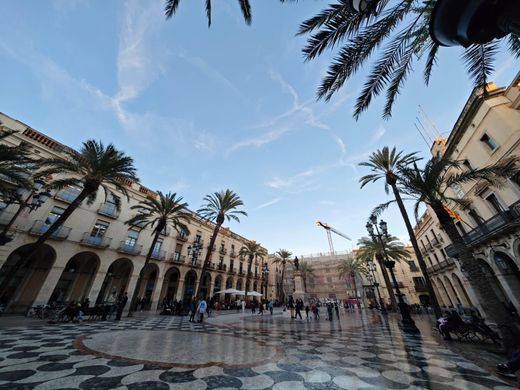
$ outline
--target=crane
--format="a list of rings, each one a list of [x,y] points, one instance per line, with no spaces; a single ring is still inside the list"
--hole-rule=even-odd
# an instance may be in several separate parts
[[[318,220],[317,220],[315,225],[323,227],[326,231],[330,250],[331,254],[335,254],[332,238],[331,233],[332,232],[348,240],[351,240],[348,236],[343,233],[340,232],[329,225]]]

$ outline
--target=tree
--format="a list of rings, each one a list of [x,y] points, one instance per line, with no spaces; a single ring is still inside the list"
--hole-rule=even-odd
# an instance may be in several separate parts
[[[312,264],[307,261],[302,260],[299,264],[299,269],[302,275],[303,280],[304,284],[304,289],[306,292],[307,288],[307,278],[314,275],[314,269],[312,265]]]
[[[415,213],[417,218],[420,204],[425,204],[434,212],[441,226],[451,241],[458,260],[479,300],[489,320],[496,323],[501,334],[506,348],[511,348],[515,339],[518,340],[520,336],[520,329],[514,324],[514,320],[497,295],[483,269],[475,259],[471,249],[467,247],[450,214],[450,205],[457,205],[466,209],[469,205],[469,200],[450,195],[450,189],[463,184],[479,181],[492,186],[500,186],[504,179],[518,173],[518,161],[515,157],[478,169],[466,170],[462,161],[453,160],[447,157],[435,156],[426,163],[424,168],[419,168],[416,163],[411,167],[401,169],[400,184],[403,192],[416,200],[415,207]]]
[[[367,272],[366,262],[358,258],[353,258],[350,254],[347,258],[343,258],[340,263],[337,270],[338,270],[340,278],[350,277],[353,283],[356,299],[358,298],[358,293],[356,281],[356,274],[363,273]]]
[[[239,5],[246,24],[250,25],[252,21],[251,7],[249,0],[238,0]],[[165,14],[167,18],[171,18],[176,12],[181,0],[166,0],[165,7]],[[205,3],[206,15],[208,23],[208,27],[212,26],[211,25],[211,0],[206,0]]]
[[[2,296],[9,280],[13,277],[19,269],[28,263],[41,246],[58,230],[71,215],[85,200],[89,206],[96,200],[99,188],[103,189],[106,198],[112,192],[107,185],[111,185],[128,198],[128,193],[124,183],[130,181],[138,181],[133,159],[117,149],[111,144],[105,147],[101,141],[87,140],[83,144],[79,152],[69,149],[63,150],[68,158],[52,158],[44,160],[41,164],[42,169],[39,174],[43,177],[48,175],[59,174],[65,176],[55,180],[51,183],[51,188],[60,189],[69,186],[78,186],[82,188],[79,194],[49,228],[31,246],[24,260],[17,263],[7,271],[4,281],[0,287],[0,297]],[[120,203],[116,201],[116,206],[120,208]]]
[[[359,180],[363,189],[368,183],[374,183],[380,180],[384,180],[385,186],[385,192],[389,194],[389,187],[391,187],[396,202],[399,208],[420,268],[423,275],[433,309],[437,318],[441,318],[442,314],[436,295],[427,271],[427,266],[421,252],[411,223],[397,184],[399,179],[399,173],[401,169],[409,166],[419,160],[416,153],[405,154],[401,151],[397,152],[395,147],[391,149],[386,146],[372,153],[367,162],[363,162],[358,165],[370,168],[373,173],[364,176]]]
[[[373,240],[367,237],[362,237],[358,242],[359,249],[355,258],[364,263],[371,262],[375,257],[380,267],[384,280],[388,291],[393,309],[397,312],[397,305],[392,285],[386,268],[383,264],[384,258],[384,248],[390,260],[400,261],[411,257],[409,253],[405,248],[403,244],[399,242],[397,237],[393,236],[389,236],[387,237],[382,237],[383,246],[378,240]]]
[[[285,269],[287,261],[292,257],[292,253],[290,251],[283,249],[279,249],[275,254],[275,258],[273,262],[275,264],[281,264],[282,266],[281,283],[281,301],[284,302],[285,298],[284,281]]]
[[[266,250],[260,244],[255,241],[249,241],[240,249],[239,254],[241,256],[248,257],[248,265],[246,277],[245,290],[245,300],[247,300],[247,294],[250,287],[250,277],[252,273],[251,271],[252,265],[253,260],[258,259],[263,259],[267,254]]]
[[[158,190],[157,196],[151,196],[135,205],[130,208],[133,210],[137,210],[137,214],[125,223],[131,226],[137,226],[143,229],[148,227],[152,229],[152,233],[153,239],[147,254],[144,265],[141,269],[131,301],[128,316],[132,316],[141,285],[144,271],[156,249],[156,245],[160,234],[169,227],[180,233],[190,234],[187,224],[191,218],[191,213],[187,210],[188,204],[182,200],[184,199],[175,193],[170,193],[164,194]]]
[[[243,205],[243,202],[237,194],[230,189],[226,189],[206,196],[204,198],[205,203],[197,212],[202,218],[212,222],[215,224],[208,248],[202,268],[201,274],[195,296],[198,296],[205,270],[209,267],[211,256],[218,233],[225,220],[234,220],[240,223],[239,215],[247,216],[247,212],[237,209]]]
[[[328,69],[317,90],[317,98],[328,100],[362,69],[373,63],[355,104],[354,116],[357,120],[376,97],[386,90],[386,101],[382,116],[387,119],[391,117],[394,103],[415,63],[424,60],[424,82],[428,86],[433,68],[436,64],[440,46],[431,39],[429,31],[429,23],[436,0],[402,0],[396,1],[380,0],[376,2],[375,12],[357,12],[351,9],[350,0],[338,0],[327,6],[319,13],[301,23],[297,35],[308,35],[306,46],[302,49],[306,62],[315,59],[328,50],[337,50],[337,54]],[[484,44],[474,44],[466,48],[463,57],[469,76],[473,79],[475,86],[481,88],[485,87],[489,76],[494,72],[494,62],[497,54],[501,49],[501,45],[507,41],[509,51],[513,57],[520,58],[520,36],[512,33],[503,37]],[[165,10],[167,19],[174,14],[181,0],[166,0]],[[251,24],[251,11],[248,0],[239,0],[246,23]],[[206,0],[206,10],[209,26],[211,23],[211,0]],[[283,3],[290,0],[279,0]]]

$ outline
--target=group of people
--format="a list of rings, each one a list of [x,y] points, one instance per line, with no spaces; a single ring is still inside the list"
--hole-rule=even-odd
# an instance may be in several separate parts
[[[290,312],[291,319],[299,319],[303,320],[302,313],[303,309],[305,312],[307,321],[311,319],[318,320],[320,319],[319,310],[319,305],[316,303],[308,304],[304,304],[303,300],[298,298],[295,300],[292,295],[288,297],[287,306]],[[332,322],[333,318],[333,312],[335,312],[337,318],[339,319],[339,307],[338,302],[332,302],[330,301],[325,303],[327,311],[327,315],[326,319]]]
[[[209,317],[210,314],[206,300],[202,297],[199,299],[193,298],[191,302],[190,303],[189,322],[195,322],[202,323],[204,319],[204,315],[207,313]],[[196,316],[198,316],[198,318],[196,321]]]

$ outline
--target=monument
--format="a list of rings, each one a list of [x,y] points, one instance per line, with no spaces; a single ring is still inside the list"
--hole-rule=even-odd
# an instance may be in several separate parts
[[[293,293],[293,297],[296,301],[296,299],[301,299],[305,302],[306,299],[303,278],[302,273],[299,269],[299,261],[298,257],[295,257],[294,262],[294,268],[295,266],[294,275],[294,285],[295,287]]]

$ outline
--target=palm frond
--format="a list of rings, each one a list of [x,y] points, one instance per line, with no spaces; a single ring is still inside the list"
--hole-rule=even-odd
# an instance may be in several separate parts
[[[494,64],[493,64],[496,55],[499,50],[499,42],[495,41],[483,44],[476,44],[472,45],[464,51],[463,58],[468,72],[473,80],[476,87],[485,87],[489,76],[494,72]]]
[[[520,36],[515,34],[511,33],[508,38],[508,44],[510,52],[514,55],[515,58],[520,58]]]
[[[440,46],[432,40],[428,43],[428,48],[429,48],[426,62],[424,72],[424,80],[426,85],[429,85],[431,74],[434,66],[436,65],[437,61],[437,54]]]
[[[243,16],[246,23],[246,24],[250,25],[252,22],[252,18],[251,7],[249,1],[250,0],[238,0],[241,10]]]
[[[171,18],[176,12],[181,0],[166,0],[165,7],[165,15],[167,19]]]

